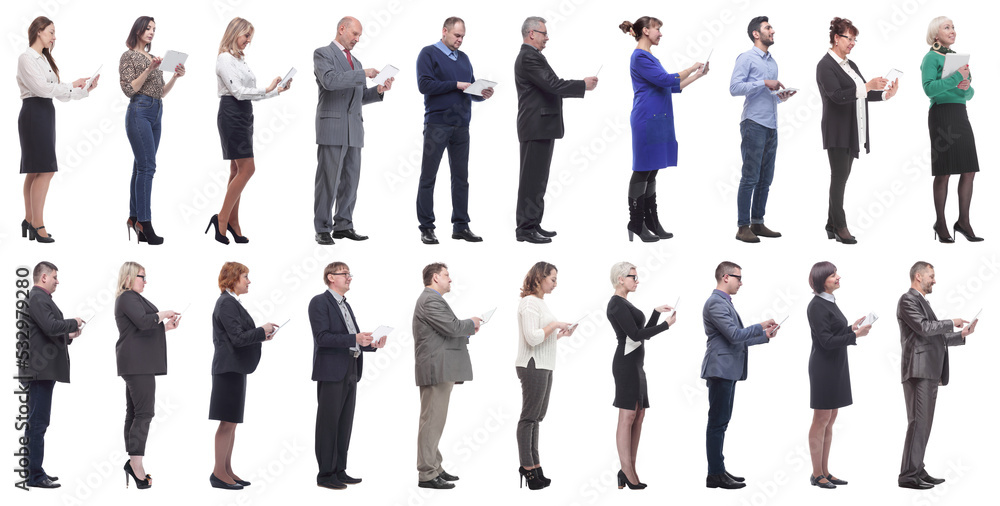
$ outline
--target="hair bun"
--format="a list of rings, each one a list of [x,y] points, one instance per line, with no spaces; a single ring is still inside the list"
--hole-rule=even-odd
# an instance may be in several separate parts
[[[619,25],[619,29],[621,29],[623,33],[625,33],[634,36],[634,32],[633,34],[632,29],[633,24],[629,21],[626,20]]]

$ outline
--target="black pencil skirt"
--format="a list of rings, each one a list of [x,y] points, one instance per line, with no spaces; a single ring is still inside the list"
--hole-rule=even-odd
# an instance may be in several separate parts
[[[932,175],[936,176],[966,173],[979,171],[979,164],[973,131],[967,115],[966,104],[934,104],[929,111],[928,122],[931,144],[932,168]]]
[[[229,160],[248,158],[253,158],[253,108],[250,100],[240,100],[228,95],[220,98],[220,102],[217,122],[224,159]]]
[[[56,172],[57,168],[55,145],[55,111],[52,98],[30,97],[22,100],[22,106],[18,119],[18,128],[21,151],[20,174]]]
[[[247,375],[235,372],[212,374],[212,389],[210,403],[209,419],[235,423],[243,423]]]

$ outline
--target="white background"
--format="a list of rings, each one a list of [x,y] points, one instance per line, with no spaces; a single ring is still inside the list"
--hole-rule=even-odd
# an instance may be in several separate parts
[[[44,467],[64,484],[59,490],[20,492],[8,470],[4,504],[173,504],[192,499],[217,505],[341,499],[396,505],[491,503],[610,504],[615,500],[743,505],[868,502],[912,505],[980,502],[995,474],[992,402],[981,401],[997,349],[990,308],[995,307],[998,231],[990,202],[996,183],[997,65],[990,60],[993,24],[976,3],[843,1],[835,5],[768,2],[605,2],[578,0],[455,4],[373,1],[345,7],[326,2],[190,1],[151,3],[50,1],[10,5],[2,20],[7,78],[0,82],[3,160],[0,249],[5,280],[12,286],[15,267],[49,259],[61,268],[56,301],[69,317],[96,318],[72,347],[73,383],[56,386]],[[370,241],[321,247],[312,242],[312,189],[315,167],[313,49],[331,43],[337,20],[347,13],[361,18],[365,30],[355,53],[365,67],[398,66],[401,72],[384,102],[364,107],[367,135],[355,222]],[[452,14],[466,18],[466,50],[479,77],[498,81],[495,98],[474,106],[470,168],[472,229],[486,239],[477,245],[451,240],[447,165],[437,183],[438,246],[421,245],[414,211],[424,105],[414,83],[416,54],[439,38],[441,21]],[[397,328],[385,350],[366,357],[348,471],[365,482],[338,493],[314,487],[315,384],[310,381],[312,343],[306,310],[309,299],[323,290],[322,267],[334,260],[347,261],[356,277],[348,297],[364,330],[384,324]],[[959,35],[955,49],[971,53],[976,95],[968,110],[979,141],[980,173],[972,217],[983,244],[932,242],[933,213],[925,98],[918,83],[927,22],[942,13],[954,18]],[[653,52],[671,72],[688,66],[714,48],[711,73],[674,98],[681,164],[659,175],[660,215],[675,239],[651,244],[626,242],[626,194],[631,162],[629,57],[635,45],[616,25],[649,14],[664,20],[664,39]],[[500,307],[470,345],[476,380],[455,389],[441,448],[449,471],[462,477],[452,492],[416,489],[415,444],[419,400],[414,381],[410,324],[424,264],[446,261],[455,282],[448,300],[461,318]],[[895,487],[906,421],[899,376],[899,336],[893,313],[914,260],[934,262],[939,282],[929,300],[941,318],[970,317],[985,306],[983,321],[965,348],[951,349],[951,384],[940,391],[937,418],[926,461],[931,474],[949,479],[928,493]],[[565,102],[566,138],[557,142],[543,225],[560,233],[550,246],[516,243],[513,232],[518,165],[512,66],[520,45],[519,26],[528,15],[545,16],[551,40],[544,54],[562,78],[583,78],[603,65],[597,90]],[[15,70],[30,20],[43,13],[56,22],[56,59],[66,80],[88,76],[103,63],[101,85],[84,101],[56,104],[60,169],[52,184],[44,221],[57,242],[45,246],[17,237],[21,208]],[[859,244],[845,247],[824,236],[829,167],[819,133],[821,107],[813,69],[828,47],[829,19],[850,17],[862,32],[852,57],[867,79],[896,67],[905,73],[896,99],[870,106],[872,153],[857,160],[847,193],[847,217]],[[156,486],[142,493],[122,487],[124,384],[115,374],[113,300],[118,267],[127,259],[141,262],[150,278],[144,295],[164,310],[191,307],[179,329],[169,333],[169,375],[158,378],[158,403],[145,461]],[[785,237],[752,246],[735,241],[735,196],[740,167],[738,123],[743,100],[727,93],[734,57],[751,47],[745,31],[749,18],[770,14],[783,84],[803,90],[779,109],[780,144],[766,222]],[[208,488],[215,423],[207,420],[212,352],[211,317],[220,266],[231,259],[248,265],[253,283],[243,301],[258,323],[292,321],[264,350],[259,368],[249,379],[245,422],[238,430],[233,468],[254,485],[237,494]],[[808,270],[819,260],[832,260],[843,277],[837,303],[851,320],[873,310],[883,317],[851,353],[854,402],[836,421],[831,471],[852,483],[831,492],[810,488],[808,454]],[[747,478],[747,488],[733,492],[704,489],[707,394],[699,375],[705,340],[700,313],[721,259],[741,263],[746,284],[734,300],[746,323],[791,315],[773,343],[751,349],[748,381],[739,383],[726,449],[728,469]],[[163,130],[153,194],[153,221],[167,242],[158,248],[128,243],[121,233],[126,218],[132,154],[123,129],[126,100],[118,86],[117,66],[129,28],[139,14],[156,17],[155,55],[172,49],[189,53],[188,71],[164,101]],[[300,71],[289,93],[255,104],[257,172],[243,194],[241,224],[251,244],[222,246],[201,232],[221,204],[228,164],[219,155],[215,66],[218,43],[230,18],[239,15],[253,22],[257,31],[246,55],[261,84],[295,66]],[[541,259],[558,265],[560,286],[546,301],[560,319],[585,319],[572,339],[562,339],[549,412],[542,425],[541,456],[552,486],[537,494],[517,489],[515,430],[521,399],[515,369],[517,292],[528,268]],[[637,469],[648,490],[616,491],[615,410],[611,359],[616,342],[605,315],[611,265],[623,259],[639,265],[640,287],[629,299],[644,311],[681,298],[678,324],[648,343],[646,367],[652,406],[646,417]],[[16,397],[4,400],[6,470],[14,466]],[[953,181],[948,219],[958,218]],[[10,306],[1,324],[14,336]]]

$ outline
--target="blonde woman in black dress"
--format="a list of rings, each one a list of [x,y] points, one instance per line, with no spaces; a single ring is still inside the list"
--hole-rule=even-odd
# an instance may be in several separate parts
[[[635,264],[620,262],[612,267],[610,276],[615,292],[608,305],[607,314],[618,341],[612,365],[616,388],[614,406],[620,408],[616,436],[616,444],[622,469],[618,473],[618,489],[627,485],[630,489],[641,489],[647,486],[638,479],[635,466],[638,447],[645,410],[649,407],[644,369],[644,341],[665,330],[676,322],[676,313],[671,314],[663,323],[658,323],[660,313],[672,311],[671,306],[663,305],[655,308],[647,322],[642,312],[627,300],[628,294],[636,290],[639,282]]]
[[[856,344],[856,338],[868,335],[871,325],[860,326],[865,318],[860,318],[851,325],[837,306],[833,292],[840,287],[840,278],[834,265],[826,261],[815,264],[810,271],[809,282],[815,296],[806,309],[812,337],[812,349],[809,361],[810,394],[810,406],[815,411],[809,434],[809,444],[813,469],[810,481],[813,486],[832,489],[839,485],[846,485],[847,481],[836,478],[829,471],[828,464],[832,438],[832,428],[840,408],[853,404],[848,363],[847,346]]]

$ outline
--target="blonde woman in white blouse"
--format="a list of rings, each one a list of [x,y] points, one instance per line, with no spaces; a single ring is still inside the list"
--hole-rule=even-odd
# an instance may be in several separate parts
[[[255,170],[253,150],[253,110],[251,101],[274,97],[288,89],[291,83],[290,78],[284,87],[278,87],[282,77],[275,77],[267,88],[257,87],[255,76],[246,63],[244,52],[254,35],[254,26],[248,21],[237,16],[229,23],[220,45],[216,68],[220,101],[218,116],[218,126],[224,159],[230,160],[230,175],[227,190],[221,210],[211,218],[205,233],[215,226],[215,238],[219,243],[230,244],[225,231],[231,232],[236,243],[245,243],[250,240],[242,235],[239,220],[239,206],[242,192]]]
[[[527,480],[529,489],[536,490],[548,486],[551,481],[543,475],[538,453],[539,424],[545,416],[551,391],[553,370],[556,362],[556,343],[559,338],[572,335],[576,325],[557,321],[543,300],[545,295],[551,293],[557,285],[557,268],[548,262],[537,262],[529,271],[524,280],[520,295],[522,299],[518,308],[519,335],[516,369],[522,388],[522,409],[516,432],[520,465],[518,469],[523,480]]]
[[[18,58],[17,80],[22,106],[18,120],[18,127],[21,150],[20,173],[26,174],[23,190],[25,217],[21,224],[23,237],[43,243],[50,243],[55,241],[44,229],[43,211],[49,185],[54,173],[58,170],[55,149],[55,112],[52,100],[54,98],[64,102],[75,99],[85,98],[97,86],[99,76],[94,77],[86,90],[87,78],[82,78],[70,83],[61,82],[58,68],[51,54],[56,40],[54,24],[48,17],[41,16],[34,19],[28,29],[29,47]]]

